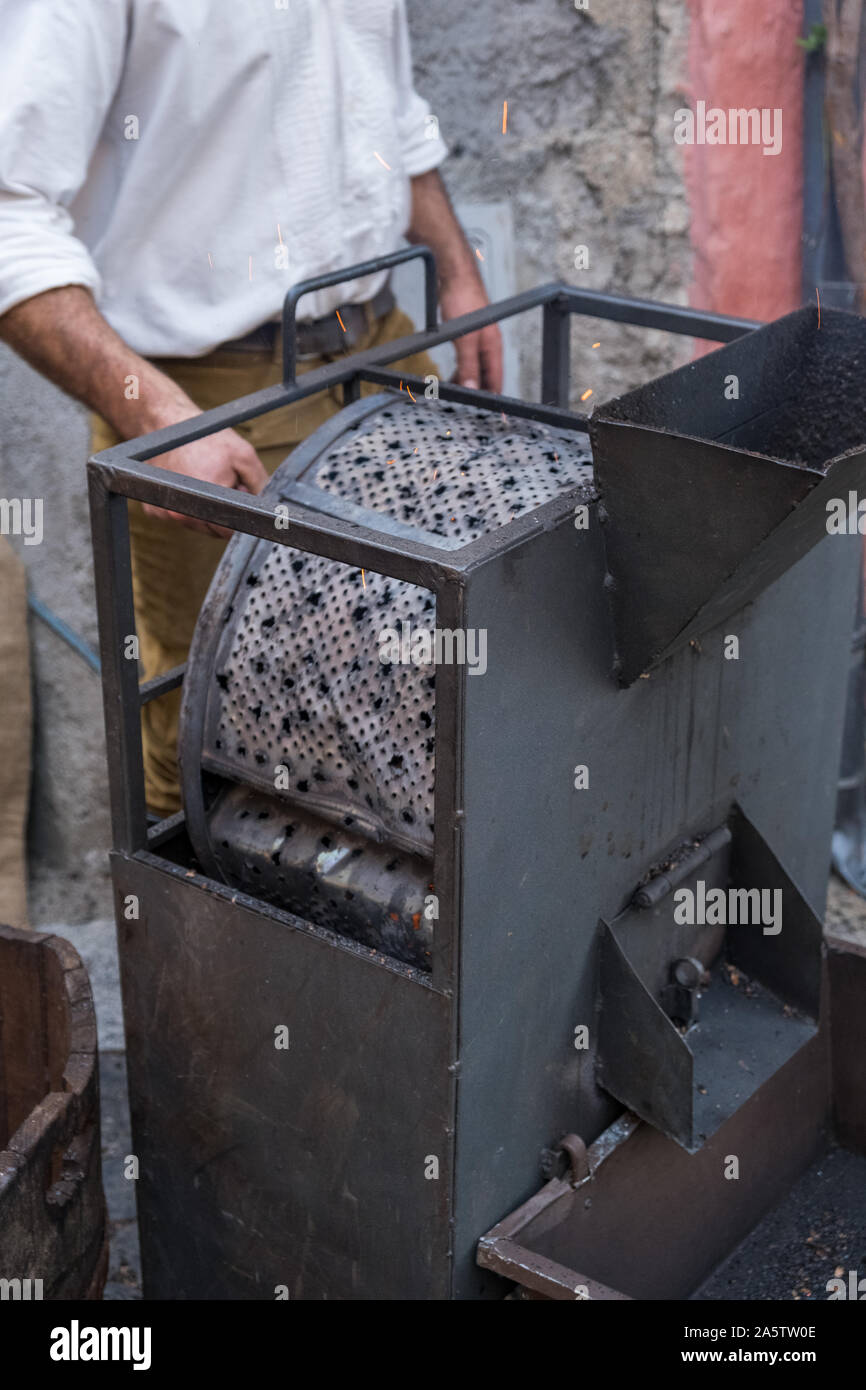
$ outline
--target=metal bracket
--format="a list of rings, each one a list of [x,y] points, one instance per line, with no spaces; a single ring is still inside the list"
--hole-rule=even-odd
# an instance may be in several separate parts
[[[548,1181],[554,1178],[563,1179],[567,1178],[571,1186],[575,1187],[592,1176],[586,1146],[583,1140],[577,1134],[571,1133],[564,1136],[554,1149],[543,1149],[541,1153],[541,1175]]]

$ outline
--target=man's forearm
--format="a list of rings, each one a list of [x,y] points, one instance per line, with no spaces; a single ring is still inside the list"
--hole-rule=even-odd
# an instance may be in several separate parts
[[[200,409],[170,378],[132,350],[103,319],[89,291],[76,285],[39,294],[9,310],[0,320],[0,337],[28,362],[67,393],[99,413],[125,440],[198,415]],[[258,494],[268,479],[254,448],[233,430],[226,429],[158,456],[154,461],[161,467],[230,488],[239,487]],[[146,504],[146,513],[176,520],[193,529],[227,537],[221,528]]]
[[[444,184],[437,169],[411,179],[412,204],[410,225],[406,235],[411,244],[427,243],[435,254],[441,284],[446,285],[466,277],[482,282],[475,256],[457,219]]]
[[[194,402],[167,376],[132,350],[113,330],[99,312],[89,291],[81,286],[67,286],[40,294],[21,303],[0,317],[0,337],[35,368],[69,394],[105,418],[123,438],[129,438],[198,413]]]
[[[477,260],[457,219],[438,171],[434,170],[412,179],[412,212],[407,238],[411,243],[427,243],[436,256],[439,278],[439,301],[443,319],[460,317],[487,304],[487,297]],[[499,327],[495,324],[456,339],[454,345],[457,357],[456,381],[473,389],[482,386],[496,392],[502,391],[502,342]]]

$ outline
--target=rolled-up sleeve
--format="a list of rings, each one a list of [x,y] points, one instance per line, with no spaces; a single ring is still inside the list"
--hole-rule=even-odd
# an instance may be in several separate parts
[[[69,208],[83,183],[122,72],[126,39],[127,5],[120,0],[0,0],[0,218],[0,315],[31,296],[69,284],[85,285],[98,294],[100,278],[89,252],[76,234]]]
[[[412,178],[441,165],[448,152],[439,132],[438,118],[431,111],[430,105],[414,89],[410,40],[404,0],[398,0],[396,11],[395,46],[395,72],[397,99],[396,118],[404,171]]]

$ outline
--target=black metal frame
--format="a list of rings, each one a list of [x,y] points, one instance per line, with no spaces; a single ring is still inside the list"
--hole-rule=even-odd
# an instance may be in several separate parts
[[[121,443],[90,457],[88,468],[114,848],[129,855],[155,850],[182,825],[182,813],[149,827],[145,803],[140,726],[141,705],[182,685],[185,666],[139,685],[136,662],[125,657],[126,638],[136,633],[126,501],[132,499],[371,570],[436,591],[438,623],[449,628],[460,627],[458,579],[503,542],[501,534],[480,539],[457,550],[444,550],[293,505],[286,530],[275,529],[273,511],[259,498],[164,470],[150,463],[161,454],[341,384],[345,404],[359,399],[362,381],[424,392],[425,381],[397,373],[388,364],[541,306],[543,312],[542,399],[539,404],[447,383],[439,384],[440,399],[503,412],[581,432],[587,431],[588,416],[568,409],[570,323],[572,315],[583,315],[727,343],[760,326],[757,322],[579,288],[560,282],[547,284],[435,326],[435,262],[429,247],[415,247],[297,285],[287,293],[284,311],[284,385],[264,389],[180,423]],[[309,372],[294,381],[296,309],[299,299],[311,290],[377,273],[405,260],[421,257],[426,264],[426,329]],[[534,529],[556,502],[510,522],[509,531],[517,542]],[[447,698],[437,722],[447,758],[450,719]]]

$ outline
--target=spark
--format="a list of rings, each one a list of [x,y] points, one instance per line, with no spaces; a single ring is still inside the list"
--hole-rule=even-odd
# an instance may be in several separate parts
[[[407,384],[406,390],[414,404],[417,403],[416,400]]]
[[[434,469],[433,474],[433,480],[436,480],[438,473],[438,469]]]
[[[414,452],[415,453],[417,454],[419,451],[418,447],[415,447]]]
[[[280,224],[277,222],[278,236],[279,244],[281,245],[283,244],[282,240]]]
[[[388,460],[387,462],[387,466],[393,466],[395,461],[393,460]]]
[[[816,287],[816,295],[818,307],[818,327],[820,330],[821,316],[821,311],[820,296],[818,287]]]
[[[375,157],[387,170],[391,171],[391,166],[375,151],[373,151]]]
[[[341,328],[345,334],[346,330],[339,312],[339,310],[336,310],[336,315],[340,324]]]
[[[593,349],[595,349],[601,346],[601,342],[596,342],[591,345]]]
[[[505,135],[507,128],[508,103],[506,99],[503,103],[502,126],[502,133]]]
[[[580,398],[582,402],[587,400],[593,393],[593,389],[591,387],[582,394]]]
[[[365,571],[362,567],[361,571],[362,583],[363,588],[366,589]]]
[[[479,260],[483,262],[484,261],[484,257],[480,249],[476,247],[475,253]]]
[[[210,252],[208,251],[207,256],[210,268],[212,270],[214,269],[214,265],[212,257]]]

